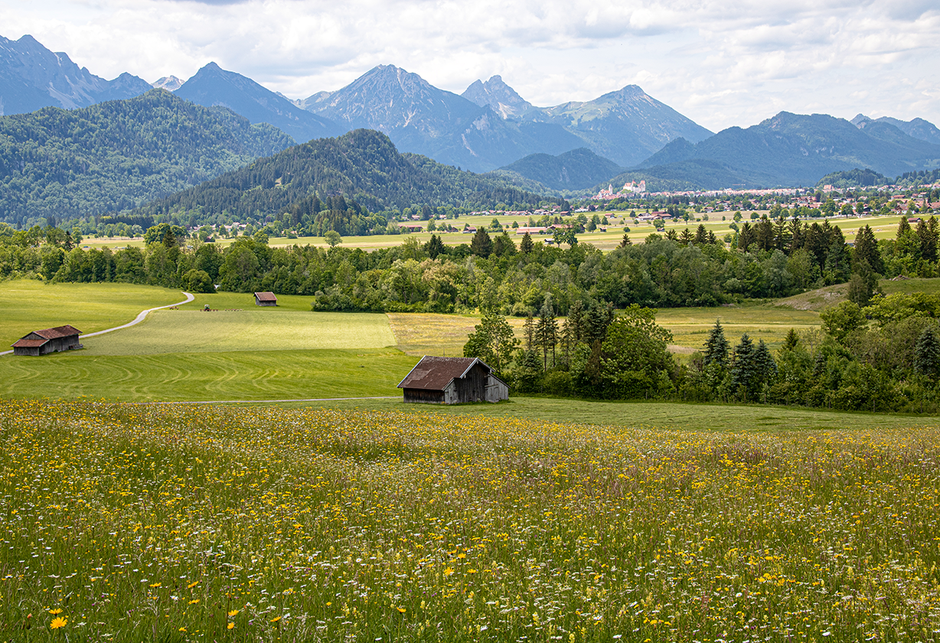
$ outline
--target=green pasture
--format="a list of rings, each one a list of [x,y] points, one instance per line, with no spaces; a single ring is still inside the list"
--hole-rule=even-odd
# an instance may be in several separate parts
[[[82,340],[88,356],[150,355],[176,353],[211,353],[241,351],[289,351],[319,349],[371,350],[395,346],[395,338],[384,315],[376,314],[351,315],[340,313],[320,313],[270,309],[248,310],[165,310],[152,312],[145,321],[128,329]]]
[[[82,351],[55,354],[36,358],[0,357],[0,398],[25,398],[102,399],[118,401],[179,401],[268,400],[377,396],[401,394],[396,385],[414,365],[415,359],[393,349],[351,350],[314,350],[183,353],[93,356]]]
[[[19,279],[0,282],[0,351],[5,350],[14,342],[31,331],[69,324],[85,333],[89,333],[124,324],[132,320],[144,309],[171,304],[186,299],[181,291],[158,287],[111,283],[97,284],[48,284],[35,280]]]

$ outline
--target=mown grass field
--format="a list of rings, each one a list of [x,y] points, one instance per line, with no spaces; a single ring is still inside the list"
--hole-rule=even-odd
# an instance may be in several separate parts
[[[141,310],[170,304],[186,299],[180,291],[158,287],[121,284],[48,284],[35,280],[20,279],[0,282],[0,351],[8,349],[10,344],[34,330],[69,324],[87,334],[132,321]]]
[[[278,308],[256,308],[251,294],[223,293],[197,296],[194,302],[179,308],[152,312],[142,324],[83,340],[84,350],[37,357],[0,357],[0,398],[58,397],[140,401],[262,400],[378,396],[400,394],[396,386],[414,364],[414,359],[395,349],[395,338],[384,315],[351,315],[310,312],[310,297],[279,297]],[[64,314],[54,323],[24,322],[8,308],[2,309],[0,327],[15,328],[15,339],[36,328],[71,323],[83,331],[100,330],[89,324],[80,325],[75,319],[112,319],[104,328],[131,321],[141,309],[184,299],[181,291],[113,284],[68,284],[36,288],[32,282],[17,281],[0,283],[0,297],[12,302],[29,293],[38,294],[25,308],[42,320],[42,301]],[[209,303],[212,312],[200,310]]]
[[[5,639],[36,641],[613,641],[935,641],[940,614],[940,474],[938,427],[837,429],[808,431],[671,430],[653,425],[604,426],[430,413],[215,407],[0,401],[0,522],[0,617]]]

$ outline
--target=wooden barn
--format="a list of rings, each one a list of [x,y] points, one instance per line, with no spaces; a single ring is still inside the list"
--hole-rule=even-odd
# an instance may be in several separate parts
[[[431,356],[424,356],[419,362],[397,386],[403,390],[404,402],[450,404],[487,401],[494,402],[508,399],[508,386],[493,373],[491,368],[477,358],[454,358]]]
[[[277,306],[277,299],[273,292],[254,292],[255,301],[256,305],[261,306]]]
[[[82,345],[78,342],[81,331],[69,325],[31,332],[13,344],[14,355],[38,356],[54,352],[81,349]]]

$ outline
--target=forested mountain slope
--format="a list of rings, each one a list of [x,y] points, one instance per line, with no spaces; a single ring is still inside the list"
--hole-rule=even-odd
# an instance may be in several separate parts
[[[139,97],[121,101],[111,101],[72,111],[49,107],[30,114],[0,117],[0,220],[18,226],[40,222],[49,217],[74,218],[133,208],[140,204],[199,183],[246,164],[256,158],[278,152],[292,143],[289,136],[269,125],[254,125],[225,108],[207,108],[192,104],[164,90],[154,89]]]
[[[200,185],[151,203],[136,210],[132,215],[146,218],[198,209],[208,216],[226,211],[237,219],[261,213],[278,213],[307,198],[342,195],[373,211],[408,207],[415,204],[434,206],[447,205],[478,205],[482,207],[499,202],[537,204],[543,197],[520,190],[501,180],[458,170],[421,156],[400,154],[387,136],[377,131],[360,129],[336,138],[320,139],[296,146]]]

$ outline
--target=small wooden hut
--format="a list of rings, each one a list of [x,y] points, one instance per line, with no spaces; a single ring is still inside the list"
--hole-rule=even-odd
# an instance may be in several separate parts
[[[261,306],[277,306],[277,299],[273,292],[254,292],[255,301],[256,305]]]
[[[508,399],[508,386],[492,372],[491,368],[478,358],[454,358],[431,356],[424,356],[419,362],[397,386],[403,390],[404,402],[450,404],[487,401],[494,402]]]
[[[80,331],[70,325],[65,325],[58,327],[34,331],[23,337],[12,345],[14,350],[14,355],[38,356],[54,352],[79,349],[83,348],[79,341]]]

